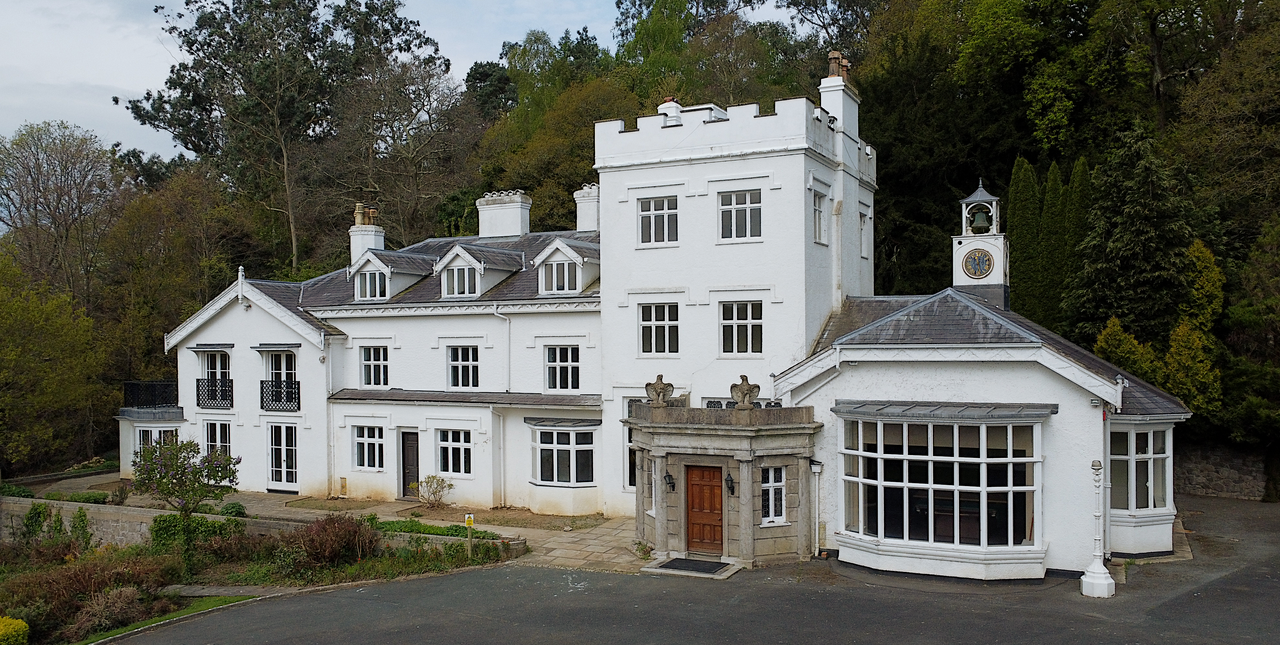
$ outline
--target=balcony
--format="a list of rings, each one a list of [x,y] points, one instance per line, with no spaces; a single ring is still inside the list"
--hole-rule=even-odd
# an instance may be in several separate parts
[[[295,412],[299,410],[300,404],[299,381],[263,380],[261,384],[261,410],[269,411]]]
[[[178,387],[176,381],[125,381],[124,386],[123,406],[118,413],[120,417],[136,421],[182,420],[183,416],[182,409],[178,407]]]
[[[213,409],[231,409],[233,405],[233,379],[196,379],[196,399],[198,408]]]

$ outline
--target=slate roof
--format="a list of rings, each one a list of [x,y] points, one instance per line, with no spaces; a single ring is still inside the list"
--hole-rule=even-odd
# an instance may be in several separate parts
[[[358,401],[363,402],[374,401],[440,403],[490,405],[552,407],[591,407],[598,408],[602,405],[601,395],[549,395],[533,393],[501,393],[411,390],[396,389],[384,390],[364,390],[347,388],[339,391],[328,397],[332,401]]]
[[[372,250],[371,253],[394,271],[415,275],[430,275],[434,270],[435,263],[440,259],[438,257],[414,253],[407,253],[399,251],[377,250]]]
[[[300,304],[301,296],[307,283],[293,283],[254,279],[245,281],[281,306],[296,314],[310,326],[326,334],[342,336],[346,334],[340,329],[327,323],[304,310]]]
[[[538,417],[524,417],[524,423],[531,426],[546,428],[562,428],[567,429],[599,427],[602,423],[601,419],[560,418]]]
[[[923,420],[928,419],[989,421],[1000,420],[1024,420],[1031,421],[1044,419],[1058,411],[1058,404],[1005,404],[949,402],[883,401],[836,400],[834,410],[837,414],[853,416],[870,416],[881,419]]]
[[[556,239],[562,239],[579,252],[599,258],[599,235],[597,231],[563,231],[498,238],[461,237],[429,239],[397,251],[373,251],[381,260],[394,268],[399,265],[405,273],[425,276],[383,304],[407,305],[435,303],[455,303],[460,304],[541,299],[576,299],[599,297],[599,281],[584,287],[581,293],[558,296],[540,296],[537,272],[519,270],[524,262],[536,256]],[[305,309],[365,304],[354,302],[354,288],[344,268],[301,283],[286,283],[251,279],[255,286],[268,285],[263,292],[291,310],[305,314]],[[474,299],[443,299],[440,282],[441,276],[431,274],[435,263],[457,245],[463,245],[472,256],[489,266],[514,272],[487,292]],[[322,326],[329,333],[343,333],[306,313],[306,318]]]
[[[950,289],[931,296],[919,297],[912,303],[910,297],[891,302],[886,298],[847,298],[841,312],[831,318],[820,338],[836,338],[826,346],[904,345],[1040,344],[1095,375],[1110,381],[1118,375],[1126,379],[1130,385],[1123,390],[1120,416],[1171,415],[1189,415],[1190,411],[1176,397],[1138,378],[1045,328],[1013,312],[1000,309],[982,299]],[[827,349],[820,342],[814,353]]]
[[[469,255],[487,267],[509,271],[521,271],[524,267],[524,254],[519,251],[502,248],[497,248],[472,244],[459,244]]]

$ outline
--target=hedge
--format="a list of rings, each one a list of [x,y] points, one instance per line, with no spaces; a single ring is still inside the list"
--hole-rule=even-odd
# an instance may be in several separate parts
[[[106,504],[110,496],[109,492],[99,491],[69,492],[53,491],[44,493],[43,498],[48,500],[95,504]]]
[[[423,523],[413,519],[404,519],[391,521],[382,521],[378,523],[378,528],[385,532],[411,533],[466,538],[468,533],[465,526],[455,524],[443,527]],[[479,539],[490,539],[495,540],[502,539],[501,535],[489,531],[479,530],[473,530],[473,537]]]

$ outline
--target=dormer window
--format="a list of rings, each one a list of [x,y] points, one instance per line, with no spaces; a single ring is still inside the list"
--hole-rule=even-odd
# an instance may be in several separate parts
[[[356,274],[356,299],[361,300],[369,300],[384,299],[388,297],[388,286],[387,275],[380,271],[366,271]]]
[[[473,296],[478,293],[477,278],[477,269],[468,266],[445,268],[443,281],[444,297]]]
[[[542,270],[543,276],[542,293],[549,294],[579,291],[579,277],[577,264],[571,261],[544,262]]]

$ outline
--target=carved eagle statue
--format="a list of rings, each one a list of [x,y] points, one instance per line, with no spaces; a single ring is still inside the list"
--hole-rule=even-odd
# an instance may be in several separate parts
[[[663,377],[660,373],[654,382],[646,383],[645,388],[646,393],[650,401],[650,406],[654,408],[666,407],[668,398],[673,394],[674,390],[673,384],[663,382]]]
[[[741,382],[731,385],[730,390],[732,399],[736,402],[736,409],[743,410],[754,409],[753,401],[758,397],[761,387],[757,384],[749,384],[747,375],[740,375]]]

